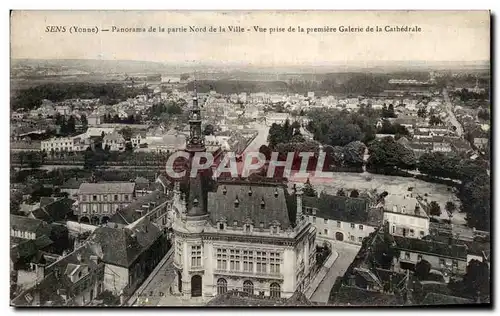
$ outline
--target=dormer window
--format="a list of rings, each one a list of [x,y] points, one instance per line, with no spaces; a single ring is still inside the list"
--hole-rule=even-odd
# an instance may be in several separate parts
[[[252,189],[250,186],[248,193],[249,196],[252,196],[253,192],[252,193]]]
[[[250,224],[246,224],[244,227],[244,229],[246,233],[250,233],[251,231],[251,226]]]
[[[236,209],[239,205],[239,200],[237,196],[234,202],[235,207]]]
[[[219,223],[218,226],[219,230],[223,230],[224,228],[224,223]]]
[[[196,197],[193,201],[193,206],[196,206],[194,207],[198,206],[199,201],[198,200]]]
[[[81,278],[82,277],[82,273],[81,270],[78,274],[78,278]]]
[[[272,226],[271,229],[272,234],[278,234],[278,227],[276,226]]]
[[[264,228],[264,222],[260,222],[260,228]]]
[[[276,188],[274,192],[274,196],[277,198],[279,194],[277,188]]]
[[[225,194],[226,196],[227,190],[226,186],[224,186],[222,192],[224,196]]]
[[[265,207],[265,202],[263,198],[262,197],[261,204],[261,209],[264,209]]]
[[[238,226],[238,222],[236,220],[233,222],[233,226]]]

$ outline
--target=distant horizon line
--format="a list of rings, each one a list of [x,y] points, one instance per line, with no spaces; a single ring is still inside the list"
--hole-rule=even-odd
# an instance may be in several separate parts
[[[372,65],[381,64],[385,65],[393,63],[401,64],[402,63],[411,65],[413,63],[420,65],[431,64],[474,64],[490,64],[492,60],[466,60],[462,61],[446,60],[431,61],[419,60],[376,60],[354,61],[341,61],[319,62],[312,63],[276,64],[256,64],[243,61],[192,61],[188,60],[180,61],[157,61],[133,59],[113,59],[91,58],[11,58],[11,60],[20,61],[20,60],[37,61],[93,61],[116,62],[134,62],[155,63],[169,65],[175,64],[185,66],[193,66],[197,64],[202,66],[207,65],[218,65],[222,64],[229,65],[253,67],[296,67],[307,66],[312,67],[316,66],[321,67],[330,65],[334,66],[345,65],[343,66],[368,64]]]

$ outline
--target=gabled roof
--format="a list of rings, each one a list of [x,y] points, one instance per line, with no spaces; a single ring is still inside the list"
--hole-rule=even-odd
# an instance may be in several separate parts
[[[208,192],[208,210],[212,223],[216,223],[225,217],[228,225],[233,225],[234,221],[237,221],[238,226],[242,226],[247,220],[251,220],[255,226],[260,225],[262,222],[267,229],[275,220],[280,223],[281,229],[285,229],[291,226],[287,205],[286,196],[287,193],[285,188],[281,186],[271,186],[258,183],[246,184],[238,184],[220,183],[216,192]],[[239,202],[237,208],[235,204],[236,199]],[[261,206],[264,201],[264,207]]]
[[[132,223],[136,221],[140,218],[159,206],[165,203],[169,199],[167,195],[160,191],[155,191],[139,198],[130,204],[126,207],[117,211],[111,218],[109,222],[122,224],[127,225]],[[148,209],[143,208],[144,205],[148,205]],[[136,211],[138,210],[144,211],[143,213]]]
[[[348,222],[373,224],[372,221],[377,221],[381,220],[383,215],[370,217],[369,204],[369,200],[364,198],[356,198],[344,196],[336,196],[325,194],[321,194],[320,197],[315,197],[303,196],[303,206],[306,207],[316,208],[317,210],[316,216],[320,218],[343,221]]]
[[[27,217],[26,216],[10,215],[10,227],[15,230],[24,231],[35,233],[37,237],[43,235],[50,235],[50,228],[48,224],[44,221]]]
[[[37,219],[43,220],[50,223],[67,219],[67,215],[73,213],[72,206],[75,201],[71,199],[67,198],[60,198],[35,210],[31,212],[31,215]]]
[[[111,194],[117,193],[133,194],[135,187],[135,183],[131,182],[105,182],[101,183],[81,183],[78,194]]]
[[[102,260],[106,263],[128,268],[131,264],[159,238],[163,234],[157,226],[145,219],[144,222],[138,224],[132,229],[126,227],[122,228],[98,227],[91,235],[88,240],[92,243],[98,244],[102,250]]]
[[[445,257],[458,259],[465,260],[467,259],[467,247],[464,245],[458,244],[440,243],[442,242],[424,240],[420,239],[410,238],[399,236],[393,236],[397,248],[403,251],[416,252],[422,253],[433,254],[439,257]]]

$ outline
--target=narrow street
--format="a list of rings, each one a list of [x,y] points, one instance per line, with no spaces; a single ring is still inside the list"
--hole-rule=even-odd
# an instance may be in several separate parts
[[[329,239],[328,241],[334,243],[334,249],[338,254],[337,258],[323,280],[318,287],[312,296],[310,301],[323,303],[327,303],[329,298],[330,292],[337,278],[343,276],[345,272],[351,263],[354,259],[359,250],[360,246],[345,243],[341,242],[337,242]]]
[[[462,126],[455,116],[453,112],[453,105],[448,94],[447,88],[443,88],[443,95],[445,103],[445,108],[448,114],[448,118],[450,121],[456,128],[457,135],[461,137],[464,133],[463,127]]]
[[[167,305],[173,306],[178,301],[177,298],[171,295],[169,289],[170,285],[174,282],[175,276],[173,265],[173,254],[163,265],[158,272],[151,281],[145,288],[141,294],[140,293],[139,298],[134,304],[134,306],[158,306],[162,301],[162,305]]]

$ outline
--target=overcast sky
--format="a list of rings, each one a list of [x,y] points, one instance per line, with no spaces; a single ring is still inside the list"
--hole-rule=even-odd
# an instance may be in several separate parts
[[[200,63],[225,62],[259,65],[295,65],[352,63],[398,61],[422,61],[426,62],[445,61],[459,62],[464,61],[487,61],[490,57],[490,38],[489,11],[411,11],[407,12],[375,11],[302,11],[277,13],[269,11],[239,12],[173,11],[13,11],[11,19],[11,58],[53,59],[106,59],[135,60],[182,63],[195,61]],[[354,27],[407,25],[421,27],[422,33],[318,33],[314,34],[292,33],[275,34],[250,32],[240,33],[120,33],[102,32],[101,28],[122,27],[160,27],[219,26],[241,26],[246,29],[254,26],[271,27],[328,27],[350,26]],[[98,34],[70,34],[67,28],[74,25],[100,28]],[[66,33],[45,33],[46,26],[51,25],[66,26]]]

